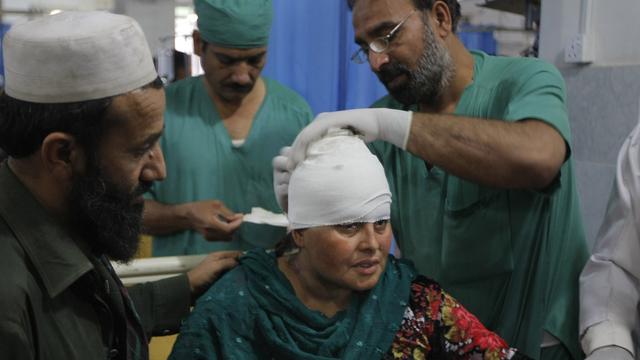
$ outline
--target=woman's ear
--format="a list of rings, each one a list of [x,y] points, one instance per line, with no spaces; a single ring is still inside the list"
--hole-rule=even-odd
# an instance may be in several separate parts
[[[84,168],[84,153],[73,136],[67,133],[59,132],[53,132],[46,136],[42,143],[40,150],[41,160],[45,167],[52,175],[60,180],[70,180],[74,172]]]
[[[295,246],[300,249],[304,247],[304,230],[293,230],[292,232],[292,236]]]

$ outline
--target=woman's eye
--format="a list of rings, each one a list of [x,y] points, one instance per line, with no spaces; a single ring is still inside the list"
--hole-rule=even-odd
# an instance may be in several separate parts
[[[381,220],[374,222],[374,227],[377,231],[381,231],[385,230],[389,222],[389,220],[385,219],[386,220]]]
[[[357,232],[362,227],[362,223],[348,223],[350,224],[345,224],[337,225],[336,227],[340,232],[348,234],[352,234]]]

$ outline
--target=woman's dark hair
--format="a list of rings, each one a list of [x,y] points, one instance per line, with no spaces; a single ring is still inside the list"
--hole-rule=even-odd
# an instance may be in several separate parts
[[[461,17],[460,5],[457,0],[439,0],[446,3],[452,18],[452,30],[454,33],[456,32],[458,23]],[[411,0],[414,4],[415,8],[422,11],[427,10],[431,10],[434,4],[438,0]],[[358,0],[347,0],[348,6],[352,10],[354,5]]]
[[[78,102],[64,103],[37,103],[16,99],[3,92],[0,96],[0,146],[8,156],[15,158],[21,158],[29,156],[39,149],[44,139],[52,132],[64,132],[70,134],[86,149],[91,152],[95,150],[103,135],[114,122],[106,119],[107,110],[112,103],[113,97]],[[158,78],[142,88],[162,88],[162,81]]]
[[[286,234],[284,238],[282,239],[277,243],[276,242],[275,249],[276,257],[280,257],[284,255],[286,253],[296,248],[296,246],[293,237],[293,231],[291,231]]]

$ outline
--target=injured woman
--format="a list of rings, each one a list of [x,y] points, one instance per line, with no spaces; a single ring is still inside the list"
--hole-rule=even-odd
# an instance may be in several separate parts
[[[289,184],[288,213],[290,233],[275,251],[255,249],[240,258],[240,265],[214,284],[198,301],[192,313],[183,325],[170,359],[507,359],[528,359],[496,334],[490,331],[433,280],[417,274],[410,262],[388,255],[393,233],[389,222],[391,195],[382,166],[360,138],[340,129],[309,146],[306,159],[293,170]]]

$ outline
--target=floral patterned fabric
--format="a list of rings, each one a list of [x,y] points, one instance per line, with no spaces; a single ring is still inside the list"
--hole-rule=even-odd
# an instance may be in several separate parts
[[[485,328],[475,316],[470,313],[450,295],[443,291],[437,283],[423,276],[419,276],[412,282],[410,302],[405,311],[401,326],[385,359],[462,359],[508,360],[530,359],[509,346],[501,337]]]

